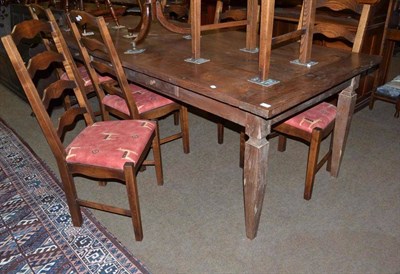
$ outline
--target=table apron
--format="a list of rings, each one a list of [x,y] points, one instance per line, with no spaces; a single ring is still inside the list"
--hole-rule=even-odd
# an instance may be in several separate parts
[[[241,109],[202,95],[167,82],[140,72],[134,71],[129,69],[125,69],[126,74],[129,80],[130,80],[144,86],[161,94],[167,96],[203,110],[238,124],[245,127],[247,123],[246,115],[260,116]],[[271,119],[271,125],[280,122],[329,97],[341,91],[350,85],[351,79],[344,82],[290,109],[285,111]],[[268,120],[268,118],[262,117],[263,119]]]
[[[125,69],[126,74],[128,79],[134,82],[144,86],[161,94],[174,99],[203,110],[238,124],[242,126],[246,126],[246,115],[255,115],[233,106],[186,89],[140,72],[134,71],[129,69]]]
[[[309,107],[314,105],[326,99],[335,94],[339,93],[346,88],[350,86],[351,82],[351,79],[350,79],[332,88],[327,91],[300,104],[276,116],[271,119],[272,124],[274,124],[282,121],[308,108]]]

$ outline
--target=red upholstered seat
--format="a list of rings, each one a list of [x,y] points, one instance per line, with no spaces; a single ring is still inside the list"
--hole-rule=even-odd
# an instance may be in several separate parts
[[[323,102],[299,114],[284,122],[286,124],[305,131],[311,133],[314,128],[319,128],[324,129],[334,121],[336,116],[336,108],[335,106],[325,102]]]
[[[122,170],[125,163],[130,162],[136,163],[144,150],[156,127],[156,122],[141,120],[119,120],[117,121],[107,121],[99,122],[87,127],[70,143],[66,149],[67,154],[66,159],[68,163],[78,163],[86,165],[91,165],[105,167]]]
[[[137,106],[139,114],[144,113],[148,111],[174,103],[174,102],[167,98],[159,95],[141,87],[130,83],[130,89]],[[117,95],[106,95],[102,101],[103,104],[119,111],[128,115],[130,114],[125,100]]]
[[[84,66],[80,66],[79,68],[78,66],[78,70],[84,83],[85,88],[86,87],[92,85],[92,83],[89,75],[85,67]],[[99,75],[98,78],[100,83],[101,83],[112,80],[112,78],[108,76],[103,76]],[[64,72],[61,76],[60,78],[63,80],[69,80],[67,74]]]

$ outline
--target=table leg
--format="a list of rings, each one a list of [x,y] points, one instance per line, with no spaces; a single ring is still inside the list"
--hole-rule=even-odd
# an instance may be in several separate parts
[[[269,143],[265,137],[270,133],[270,125],[264,120],[258,117],[249,117],[246,129],[246,133],[249,137],[249,138],[245,145],[244,176],[244,200],[245,218],[246,234],[249,239],[253,239],[256,237],[262,208],[265,191],[268,159]]]
[[[334,135],[332,152],[331,169],[331,176],[337,177],[338,175],[341,162],[345,148],[346,143],[350,127],[352,116],[354,112],[357,94],[356,94],[355,90],[358,85],[358,78],[354,78],[350,86],[342,91],[339,96],[337,107],[337,114],[334,131]]]

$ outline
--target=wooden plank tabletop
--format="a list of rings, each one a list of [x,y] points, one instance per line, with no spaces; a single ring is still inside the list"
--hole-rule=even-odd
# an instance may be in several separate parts
[[[137,47],[146,49],[143,53],[134,55],[124,55],[124,51],[131,48],[131,40],[123,37],[127,33],[127,29],[110,29],[124,67],[129,70],[141,73],[223,103],[257,115],[267,119],[271,118],[319,95],[339,84],[359,74],[377,66],[380,61],[380,57],[361,54],[353,54],[347,51],[317,46],[313,46],[312,57],[318,64],[309,68],[302,66],[291,64],[290,61],[298,58],[298,42],[273,50],[271,60],[270,78],[281,82],[268,88],[247,81],[258,75],[258,54],[253,54],[240,51],[245,45],[245,32],[226,30],[203,33],[201,39],[201,57],[211,61],[199,65],[183,61],[191,56],[191,41],[183,38],[182,34],[174,34],[161,27],[158,23],[154,22],[148,36],[144,42]],[[128,16],[122,18],[121,24],[126,26],[135,25],[136,18]]]

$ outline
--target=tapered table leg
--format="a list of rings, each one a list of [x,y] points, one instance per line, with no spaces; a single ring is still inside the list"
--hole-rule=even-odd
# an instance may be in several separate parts
[[[337,114],[334,131],[334,135],[332,152],[331,173],[332,176],[337,177],[339,173],[340,166],[344,152],[347,139],[350,127],[351,122],[355,107],[357,95],[355,89],[358,85],[358,78],[352,80],[352,84],[347,88],[342,91],[339,96],[337,107]]]
[[[244,201],[245,217],[246,235],[249,239],[253,239],[256,237],[259,224],[265,191],[268,159],[269,143],[266,138],[270,131],[270,127],[267,121],[255,116],[252,116],[247,118],[246,134],[250,137],[246,143],[245,148],[244,173]]]

